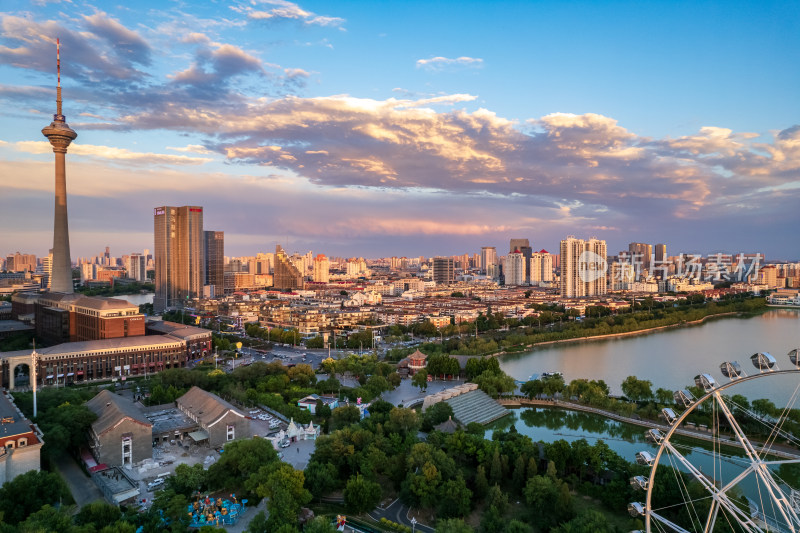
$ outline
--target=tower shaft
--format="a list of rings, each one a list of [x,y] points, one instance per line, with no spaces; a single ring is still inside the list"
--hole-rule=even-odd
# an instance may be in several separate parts
[[[57,96],[57,112],[54,116],[51,124],[43,129],[42,133],[52,145],[55,156],[55,191],[53,251],[51,285],[51,290],[55,292],[73,293],[68,222],[65,159],[69,144],[77,137],[77,133],[69,127],[62,112],[60,76],[60,46],[57,40],[57,69],[58,73]]]

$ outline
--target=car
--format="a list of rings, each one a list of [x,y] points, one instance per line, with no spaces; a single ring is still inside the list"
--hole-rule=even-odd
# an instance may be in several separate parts
[[[161,486],[165,483],[165,478],[158,478],[152,481],[153,482],[148,483],[147,488],[148,491],[152,491],[157,488]]]
[[[290,446],[290,442],[288,441],[283,441],[280,446],[282,447],[280,448],[288,448]]]

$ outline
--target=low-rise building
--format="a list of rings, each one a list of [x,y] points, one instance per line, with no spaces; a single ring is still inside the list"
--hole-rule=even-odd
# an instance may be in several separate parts
[[[201,430],[189,435],[196,441],[207,439],[210,446],[215,447],[223,446],[227,442],[252,436],[249,419],[238,409],[228,402],[214,394],[193,386],[188,392],[176,400],[177,407],[190,418],[197,423]]]
[[[86,403],[87,407],[99,417],[92,425],[90,432],[90,448],[94,457],[98,463],[110,466],[133,465],[152,458],[152,424],[132,401],[104,389]]]
[[[0,393],[0,423],[2,427],[0,435],[0,485],[5,483],[26,472],[40,469],[40,450],[44,443],[42,433],[39,428],[23,415],[9,397],[4,393]]]

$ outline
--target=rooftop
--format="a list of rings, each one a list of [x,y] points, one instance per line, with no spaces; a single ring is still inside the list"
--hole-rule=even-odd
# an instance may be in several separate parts
[[[148,426],[152,425],[142,412],[131,400],[117,395],[107,390],[103,390],[86,403],[87,407],[99,417],[92,425],[94,432],[99,435],[115,427],[122,419],[127,418],[144,425]]]
[[[151,347],[156,348],[180,344],[180,340],[162,335],[124,337],[109,339],[64,343],[45,348],[37,349],[37,353],[43,356],[48,356],[78,354],[89,352],[107,350],[117,350],[129,348]],[[7,352],[0,352],[0,358],[22,356],[31,354],[31,350],[19,350]]]
[[[73,304],[77,306],[98,310],[129,309],[134,307],[138,309],[138,305],[133,304],[125,300],[113,298],[99,297],[82,297]]]
[[[226,412],[231,411],[244,418],[244,414],[228,402],[214,394],[204,390],[194,385],[188,392],[176,400],[177,404],[188,412],[194,415],[202,426],[206,426],[214,423],[224,416]]]
[[[0,424],[0,437],[8,437],[28,433],[33,431],[31,421],[24,417],[12,402],[12,400],[5,394],[0,394],[0,419],[9,421]]]
[[[153,426],[152,432],[154,436],[170,433],[176,430],[184,430],[196,428],[197,424],[172,404],[153,406],[144,410],[144,414]]]

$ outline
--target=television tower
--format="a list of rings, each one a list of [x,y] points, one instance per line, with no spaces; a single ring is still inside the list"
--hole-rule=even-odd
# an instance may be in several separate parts
[[[60,75],[60,42],[57,38],[57,111],[53,118],[53,122],[42,130],[42,134],[47,138],[52,146],[55,157],[55,192],[54,233],[51,284],[51,292],[73,293],[73,289],[69,239],[66,184],[65,167],[65,156],[69,145],[77,136],[76,132],[69,127],[62,112],[62,105]]]

